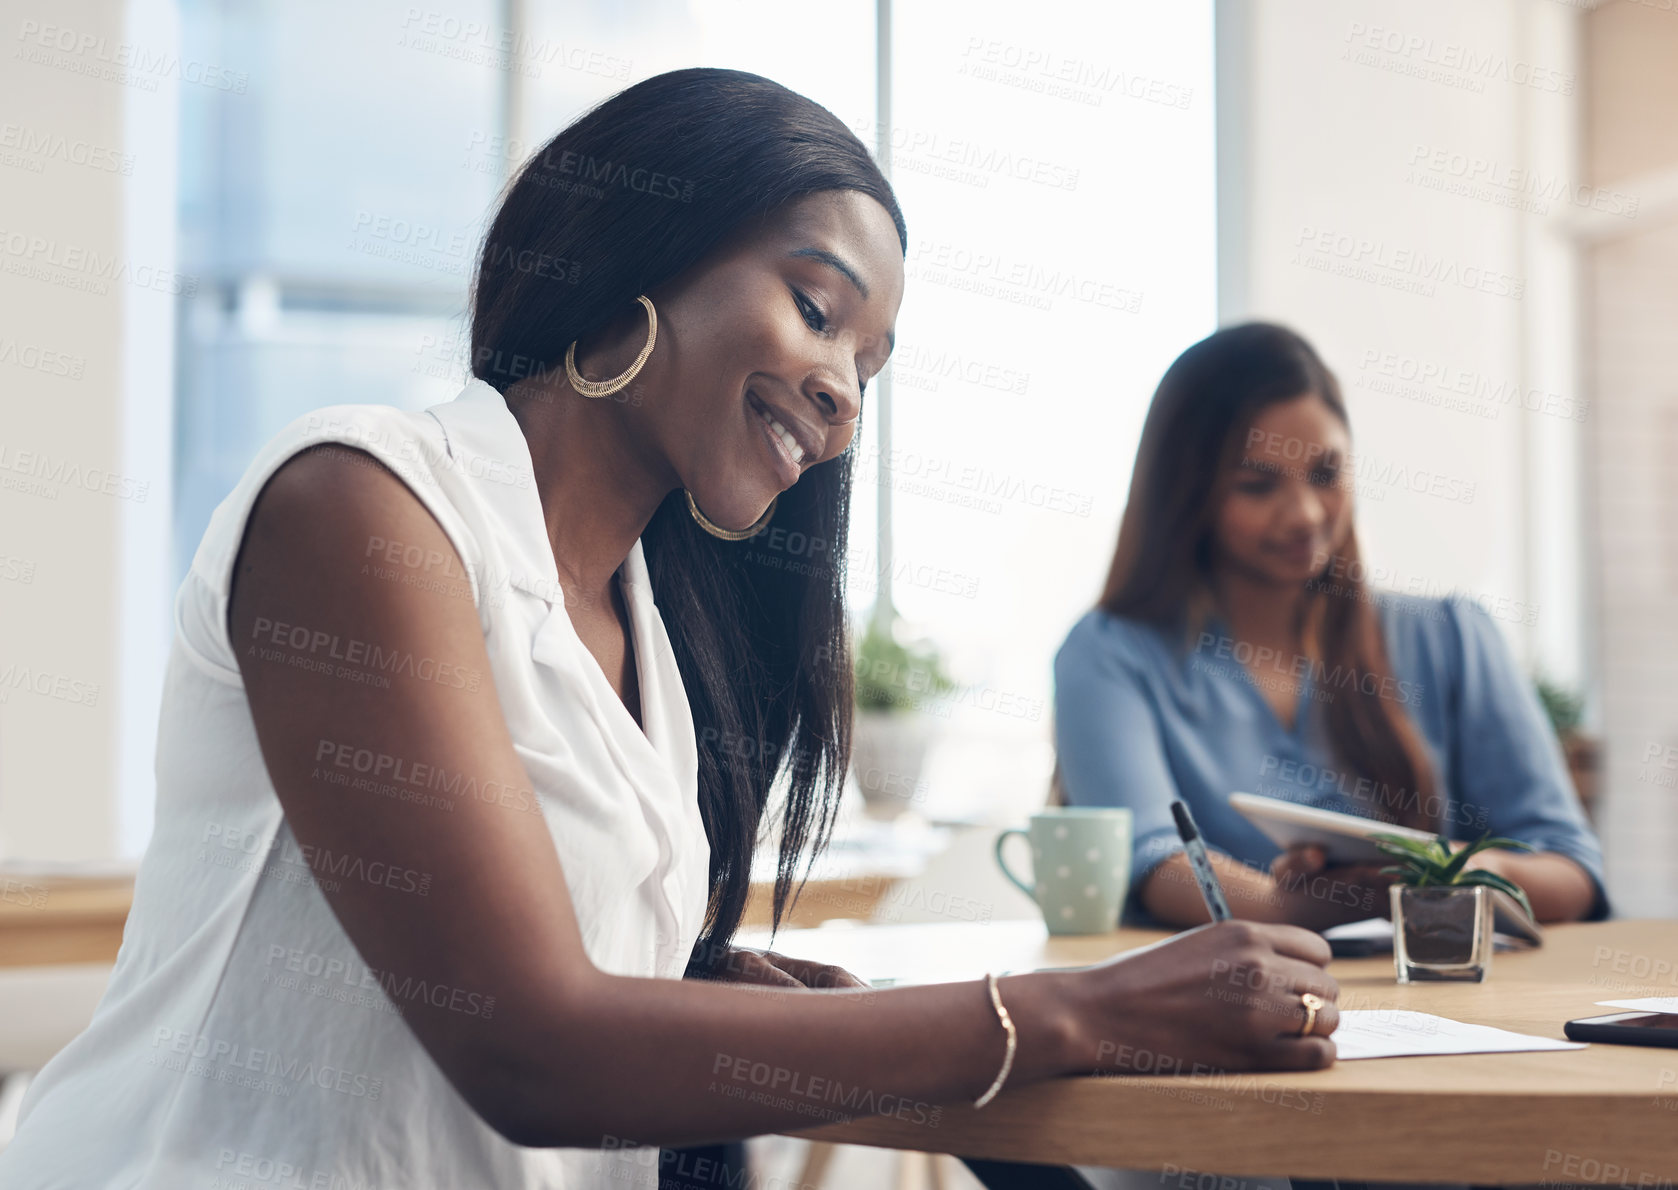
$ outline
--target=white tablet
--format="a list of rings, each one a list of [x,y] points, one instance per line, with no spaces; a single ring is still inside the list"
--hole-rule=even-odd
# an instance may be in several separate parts
[[[1329,864],[1395,862],[1374,844],[1372,836],[1389,834],[1424,842],[1431,842],[1436,837],[1427,832],[1370,819],[1242,792],[1236,792],[1229,795],[1229,804],[1261,830],[1265,835],[1282,848],[1313,844],[1323,847]]]
[[[1374,845],[1373,835],[1394,835],[1426,843],[1437,837],[1429,832],[1242,792],[1234,792],[1229,795],[1229,803],[1281,848],[1312,844],[1323,847],[1328,864],[1397,862]],[[1506,893],[1494,889],[1493,899],[1497,931],[1538,946],[1543,934],[1537,923]]]

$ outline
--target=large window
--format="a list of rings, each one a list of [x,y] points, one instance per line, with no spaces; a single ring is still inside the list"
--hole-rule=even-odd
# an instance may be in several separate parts
[[[722,0],[546,5],[447,0],[446,5],[184,2],[182,40],[189,57],[239,63],[249,76],[243,90],[194,87],[183,93],[179,207],[182,269],[205,282],[180,308],[176,450],[175,575],[182,576],[210,515],[264,441],[290,420],[324,404],[378,402],[417,408],[453,397],[466,376],[462,334],[472,256],[506,173],[564,123],[630,82],[683,65],[730,66],[765,74],[829,106],[871,146],[889,140],[891,172],[910,226],[909,278],[892,372],[890,453],[866,413],[851,543],[858,616],[874,601],[878,487],[890,486],[893,599],[907,620],[943,646],[963,683],[930,774],[958,813],[1040,793],[1048,762],[1049,660],[1069,624],[1093,599],[1110,550],[1143,409],[1164,364],[1214,323],[1211,4],[1109,6],[898,3],[890,31],[889,120],[881,120],[875,0],[843,0],[818,7]]]
[[[1216,301],[1211,5],[901,4],[895,8],[891,172],[910,227],[909,273],[895,361],[892,453],[875,468],[891,478],[894,600],[906,616],[946,649],[963,687],[930,760],[926,781],[936,811],[948,816],[1026,813],[1041,800],[1050,766],[1051,660],[1070,624],[1095,601],[1109,562],[1143,415],[1159,375],[1184,346],[1214,329]]]
[[[418,409],[458,392],[450,349],[457,339],[476,240],[501,178],[474,168],[468,148],[499,133],[503,100],[499,71],[456,61],[428,43],[403,5],[299,3],[252,5],[193,0],[185,6],[182,37],[187,57],[240,63],[249,78],[244,91],[189,87],[182,96],[180,209],[182,270],[204,280],[181,310],[176,449],[176,571],[182,577],[211,512],[244,470],[257,448],[290,420],[316,407],[341,403],[386,403]],[[493,3],[453,4],[450,20],[485,27],[496,17]]]

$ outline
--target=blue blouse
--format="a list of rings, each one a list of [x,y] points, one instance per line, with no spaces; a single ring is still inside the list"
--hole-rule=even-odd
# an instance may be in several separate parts
[[[1462,598],[1431,599],[1382,593],[1376,596],[1393,675],[1378,688],[1369,674],[1344,672],[1308,659],[1253,657],[1216,617],[1191,641],[1131,619],[1092,609],[1075,624],[1055,658],[1054,730],[1062,784],[1068,804],[1129,807],[1133,813],[1134,837],[1128,917],[1143,913],[1137,891],[1155,865],[1182,849],[1168,807],[1175,797],[1187,802],[1209,846],[1265,870],[1280,849],[1227,803],[1230,792],[1244,791],[1345,813],[1368,814],[1357,794],[1394,808],[1417,794],[1372,784],[1345,770],[1329,744],[1323,710],[1339,691],[1358,683],[1399,703],[1423,737],[1435,775],[1434,814],[1450,837],[1473,839],[1485,830],[1566,855],[1587,870],[1598,888],[1591,919],[1608,915],[1600,847],[1581,810],[1560,749],[1530,681],[1519,671],[1495,624],[1482,608]],[[1255,683],[1291,677],[1302,683],[1292,731],[1283,726]]]

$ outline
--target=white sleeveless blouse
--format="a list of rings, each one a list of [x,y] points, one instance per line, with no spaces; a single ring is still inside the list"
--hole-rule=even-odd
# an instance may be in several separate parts
[[[525,1190],[656,1184],[656,1164],[646,1152],[528,1149],[508,1143],[476,1116],[412,1035],[397,1009],[420,996],[468,1014],[493,1015],[493,997],[481,989],[432,987],[366,967],[332,913],[316,880],[371,880],[424,897],[430,880],[398,856],[334,857],[318,878],[289,830],[260,753],[234,649],[280,649],[291,663],[332,668],[342,679],[378,683],[400,671],[451,684],[491,679],[536,797],[360,749],[353,739],[323,741],[316,760],[347,798],[393,797],[446,823],[450,806],[469,797],[493,799],[545,821],[560,859],[588,955],[601,970],[622,975],[679,979],[704,920],[709,848],[698,809],[696,735],[678,667],[654,600],[639,540],[618,572],[631,619],[645,734],[618,698],[566,615],[524,435],[497,390],[476,379],[456,399],[417,414],[379,406],[335,406],[298,419],[267,444],[213,517],[178,595],[159,726],[155,824],[111,982],[88,1028],[43,1068],[27,1091],[15,1140],[0,1154],[0,1184],[11,1190],[102,1187],[106,1190]],[[402,477],[444,528],[466,567],[489,655],[489,675],[469,673],[286,626],[266,626],[256,642],[228,640],[230,573],[253,502],[272,472],[300,450],[324,442],[364,449]],[[393,543],[370,542],[363,579],[422,584],[454,566]]]

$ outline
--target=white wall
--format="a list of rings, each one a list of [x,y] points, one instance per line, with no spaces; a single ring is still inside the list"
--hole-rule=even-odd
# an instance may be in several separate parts
[[[152,754],[166,628],[170,381],[174,271],[173,225],[173,92],[181,67],[168,61],[169,23],[152,12],[142,33],[125,28],[125,6],[105,3],[8,3],[0,4],[6,66],[0,77],[0,394],[0,858],[68,860],[134,854],[149,830]]]

